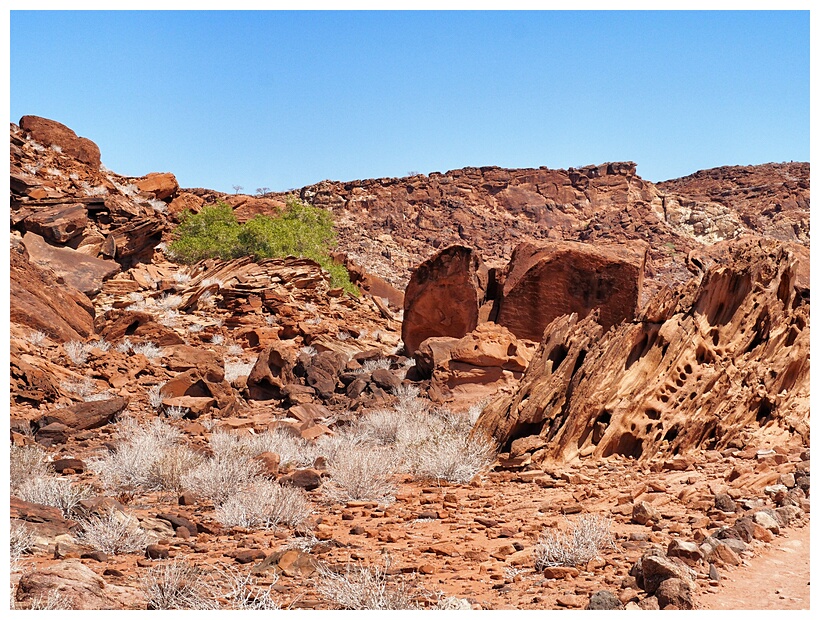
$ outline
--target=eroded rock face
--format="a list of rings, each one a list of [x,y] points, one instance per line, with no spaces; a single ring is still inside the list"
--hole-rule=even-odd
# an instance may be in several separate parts
[[[29,133],[33,139],[45,146],[57,145],[65,153],[85,163],[99,167],[100,163],[100,151],[98,146],[89,139],[80,137],[72,130],[59,122],[36,116],[29,115],[21,117],[19,127]]]
[[[476,328],[479,322],[479,313],[485,299],[488,281],[488,271],[475,251],[463,246],[451,246],[423,263],[415,270],[405,292],[404,305],[404,318],[402,326],[402,338],[408,352],[416,351],[421,343],[428,338],[442,336],[460,338]]]
[[[500,305],[496,322],[506,327],[518,337],[539,342],[545,327],[559,316],[576,313],[582,318],[595,308],[599,309],[598,322],[606,329],[623,321],[633,318],[638,307],[643,281],[647,245],[638,241],[633,247],[609,245],[601,246],[568,242],[548,242],[538,245],[522,244],[516,248],[509,265],[500,298]]]
[[[777,241],[751,237],[733,243],[731,264],[714,266],[679,289],[661,291],[638,318],[604,334],[593,313],[583,320],[574,314],[556,319],[545,332],[540,347],[514,396],[500,397],[486,408],[476,426],[492,434],[503,445],[524,436],[538,436],[532,445],[533,459],[569,460],[579,455],[607,456],[614,453],[640,458],[666,452],[677,453],[695,447],[724,447],[729,441],[750,435],[775,436],[792,432],[808,438],[809,384],[809,314],[808,291],[798,284],[800,255]]]
[[[80,340],[94,333],[94,309],[88,298],[75,288],[64,283],[57,282],[55,275],[42,269],[30,262],[24,246],[11,247],[10,256],[10,321],[48,334],[63,341]]]
[[[416,353],[416,367],[422,375],[431,377],[434,388],[440,392],[467,391],[473,398],[494,392],[503,385],[511,385],[522,376],[535,350],[534,343],[519,340],[505,327],[492,323],[483,323],[462,338],[434,337],[423,341]]]
[[[67,282],[71,286],[86,294],[96,294],[101,290],[104,281],[120,271],[120,265],[113,261],[95,258],[68,247],[54,247],[45,242],[42,237],[28,231],[23,237],[23,241],[31,261],[39,265],[48,267]]]

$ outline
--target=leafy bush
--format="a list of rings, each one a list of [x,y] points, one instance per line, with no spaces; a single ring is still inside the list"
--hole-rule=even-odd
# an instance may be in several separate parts
[[[185,263],[193,263],[206,258],[217,258],[228,259],[249,255],[257,259],[293,256],[308,258],[317,262],[330,274],[331,286],[343,288],[354,295],[359,295],[358,290],[350,281],[348,272],[343,266],[333,262],[328,251],[336,245],[336,236],[331,213],[304,203],[292,196],[287,199],[286,209],[277,217],[258,215],[244,224],[238,222],[230,205],[223,203],[204,207],[199,214],[185,212],[176,231],[177,238],[168,248],[175,259]]]

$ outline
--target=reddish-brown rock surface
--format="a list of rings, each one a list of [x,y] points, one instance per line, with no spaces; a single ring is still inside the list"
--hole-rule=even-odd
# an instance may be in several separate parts
[[[808,164],[724,168],[657,185],[639,179],[634,163],[613,163],[570,170],[474,168],[395,179],[320,183],[296,193],[332,210],[341,231],[338,260],[350,265],[363,292],[359,298],[330,287],[328,274],[311,259],[207,261],[185,267],[168,261],[163,251],[180,213],[224,198],[241,220],[282,209],[284,195],[242,196],[197,189],[173,190],[173,178],[123,177],[10,126],[10,267],[11,603],[13,608],[154,609],[176,606],[221,609],[255,606],[326,609],[341,606],[328,592],[328,579],[381,568],[385,594],[404,606],[444,609],[675,609],[709,604],[771,548],[808,531],[810,513]],[[549,245],[583,242],[577,265],[606,245],[648,246],[643,293],[627,295],[640,303],[607,331],[597,323],[607,306],[565,306],[588,316],[563,315],[529,342],[494,321],[510,257],[520,244]],[[458,296],[429,278],[406,307],[401,293],[418,265],[457,244],[464,264],[443,278],[469,303],[459,335],[428,338],[411,360],[400,337],[412,306],[453,313]],[[85,294],[67,284],[70,277],[32,263],[21,240],[42,232],[49,247],[117,264],[120,272],[104,276]],[[599,526],[608,536],[591,558],[547,563],[536,560],[546,538],[583,524]],[[300,523],[243,521],[277,482],[300,495],[308,515]],[[808,608],[808,593],[781,585],[795,576],[769,571],[758,595],[764,608]],[[88,539],[95,518],[108,515],[138,541],[125,549]],[[158,600],[148,585],[166,577],[168,586],[185,585],[183,601]],[[434,314],[415,318],[416,335],[443,321]],[[518,311],[537,326],[541,310],[524,301]],[[604,269],[597,264],[582,281],[579,299]],[[208,471],[241,475],[202,485]],[[357,497],[344,496],[345,463]],[[640,280],[627,270],[621,285],[631,291]],[[498,452],[483,439],[485,428],[499,437]],[[375,495],[362,492],[362,483],[379,485]],[[562,263],[557,282],[573,268]]]
[[[462,246],[451,246],[424,262],[414,271],[405,291],[404,304],[405,311],[402,326],[402,338],[408,351],[413,353],[426,338],[441,336],[460,338],[474,329],[479,324],[481,307],[484,303],[488,284],[488,272],[481,259],[472,249]]]
[[[506,327],[520,338],[539,341],[546,326],[560,316],[575,313],[583,319],[592,309],[599,309],[598,321],[605,329],[634,317],[640,300],[646,259],[646,245],[639,242],[631,246],[597,245],[566,242],[548,242],[541,245],[523,244],[516,248],[506,271],[496,322]]]
[[[682,453],[693,448],[720,448],[758,436],[796,433],[807,440],[809,383],[809,308],[805,289],[797,284],[800,257],[774,241],[750,236],[733,243],[731,264],[716,265],[679,290],[667,289],[655,296],[636,321],[628,321],[606,334],[593,315],[581,320],[575,314],[556,319],[545,332],[541,346],[515,394],[497,399],[484,411],[477,424],[505,445],[520,437],[537,435],[540,441],[533,444],[534,458],[568,460],[580,455],[604,457],[615,453],[639,459],[660,453]]]

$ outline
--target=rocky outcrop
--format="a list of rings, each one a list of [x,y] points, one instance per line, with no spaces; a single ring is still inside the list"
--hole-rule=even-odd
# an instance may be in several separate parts
[[[423,263],[414,271],[406,290],[404,301],[404,317],[402,325],[402,338],[408,352],[414,352],[426,338],[444,336],[459,338],[474,330],[480,320],[480,312],[484,303],[488,284],[488,271],[475,250],[462,246],[451,246]]]
[[[432,337],[423,341],[415,355],[416,367],[421,376],[432,378],[432,389],[438,393],[465,392],[474,400],[491,393],[505,385],[513,385],[523,374],[535,351],[534,343],[518,340],[507,328],[491,323],[483,323],[462,338],[442,337]]]
[[[568,460],[584,455],[605,456],[617,453],[639,459],[660,453],[676,454],[697,447],[725,447],[731,441],[746,441],[750,435],[766,436],[793,433],[808,438],[809,361],[809,293],[796,277],[801,268],[799,255],[776,241],[748,237],[732,244],[732,263],[712,267],[680,289],[667,289],[658,294],[635,321],[626,322],[606,333],[596,321],[597,311],[582,320],[575,314],[556,319],[545,331],[541,344],[515,395],[500,397],[485,409],[476,426],[507,446],[514,440],[528,436],[534,460]]]
[[[23,238],[23,243],[29,255],[31,261],[39,266],[48,268],[69,285],[86,294],[93,295],[99,292],[102,288],[104,281],[120,271],[120,265],[114,261],[95,258],[67,247],[55,247],[46,243],[42,237],[28,231]]]
[[[21,244],[10,249],[10,321],[50,335],[54,338],[65,341],[84,339],[94,333],[94,309],[88,298],[75,288],[59,280],[53,272],[46,271],[31,262],[24,248]]]
[[[600,246],[568,242],[548,242],[542,245],[522,244],[514,251],[500,295],[500,304],[496,322],[506,327],[518,337],[540,342],[545,327],[559,316],[575,313],[582,318],[594,309],[599,309],[598,322],[606,329],[623,321],[634,318],[641,295],[647,246],[640,242],[631,247],[606,245]]]
[[[136,181],[137,187],[143,192],[151,193],[159,200],[165,200],[172,199],[176,194],[179,188],[176,178],[172,173],[159,173],[153,172]]]
[[[89,139],[80,137],[72,130],[59,122],[36,116],[28,115],[21,118],[19,124],[20,128],[27,132],[34,140],[45,146],[56,146],[64,153],[73,157],[78,160],[96,167],[100,167],[100,151],[98,146]]]
[[[699,171],[691,175],[657,184],[658,189],[673,196],[679,196],[678,203],[684,211],[699,203],[708,203],[723,208],[722,212],[718,218],[709,217],[708,213],[692,222],[693,227],[699,220],[704,228],[719,226],[720,220],[734,219],[755,233],[786,241],[808,244],[810,239],[809,218],[810,188],[810,164],[801,162],[772,163],[755,166],[728,166]],[[674,211],[677,205],[670,205]]]

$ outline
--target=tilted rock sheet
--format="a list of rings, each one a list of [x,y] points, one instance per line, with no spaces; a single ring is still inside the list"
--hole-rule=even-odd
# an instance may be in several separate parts
[[[807,252],[802,247],[759,238],[745,238],[732,244],[728,265],[718,263],[677,290],[665,289],[658,294],[635,321],[625,322],[605,333],[593,313],[581,321],[575,314],[556,319],[545,332],[543,340],[516,392],[490,403],[475,426],[493,435],[503,447],[522,437],[538,437],[526,442],[534,460],[570,460],[580,455],[606,456],[616,453],[640,459],[662,452],[677,453],[696,447],[721,449],[734,439],[795,433],[809,440],[809,291],[799,272],[806,268]]]

